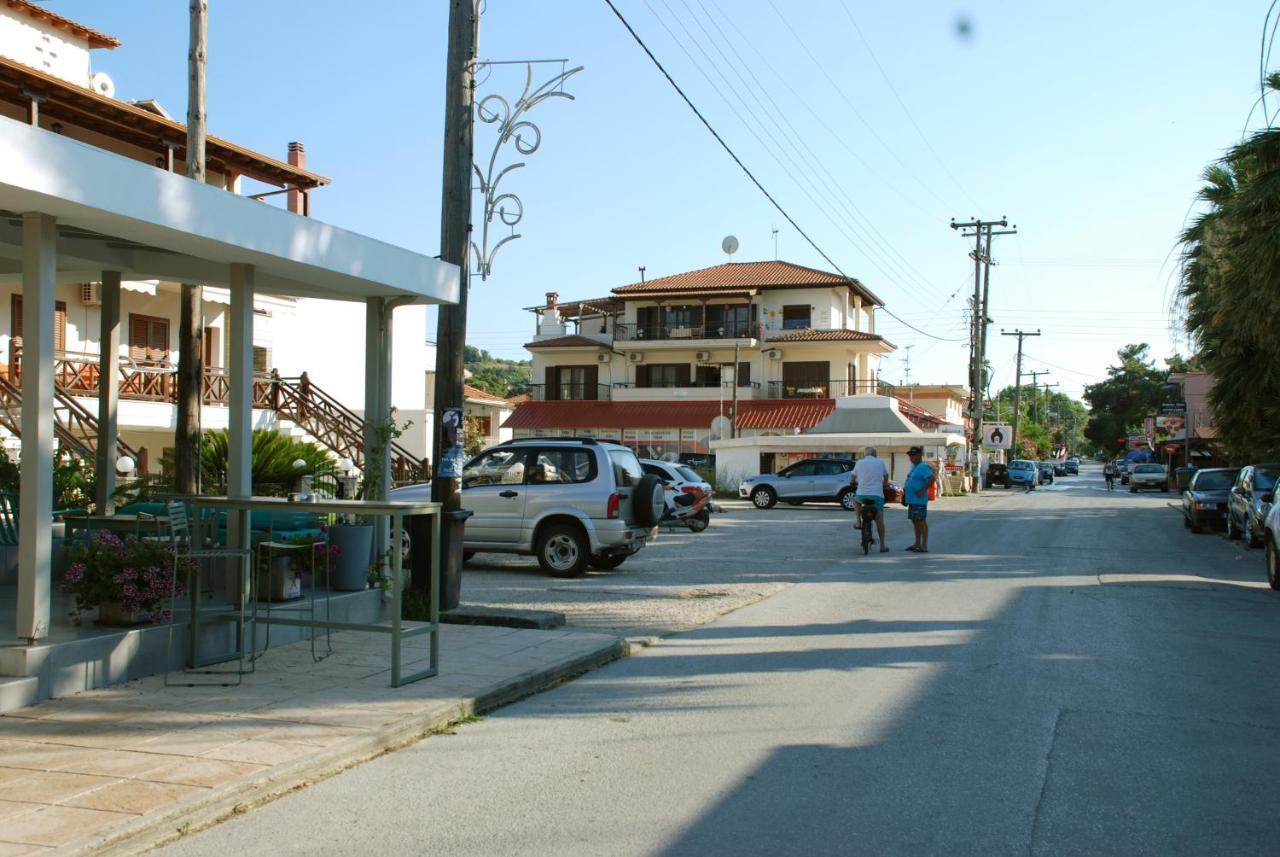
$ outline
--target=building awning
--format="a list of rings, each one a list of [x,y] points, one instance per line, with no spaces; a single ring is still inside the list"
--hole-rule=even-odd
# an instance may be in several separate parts
[[[580,429],[671,428],[708,429],[715,416],[729,416],[731,402],[727,400],[722,403],[717,401],[691,401],[673,402],[651,401],[618,402],[612,401],[585,401],[525,402],[502,424],[505,429]],[[738,426],[740,430],[808,430],[820,422],[836,407],[832,399],[804,400],[748,400],[739,402]]]

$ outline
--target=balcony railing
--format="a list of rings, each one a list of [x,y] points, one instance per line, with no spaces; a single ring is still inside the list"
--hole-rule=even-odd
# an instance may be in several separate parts
[[[533,401],[577,401],[610,400],[610,389],[608,385],[597,384],[591,385],[580,383],[563,383],[551,387],[550,396],[547,395],[548,391],[546,384],[535,384],[529,385],[528,391]]]
[[[688,383],[673,383],[651,382],[646,383],[626,382],[615,382],[612,386],[616,388],[627,389],[714,389],[718,387],[728,391],[732,390],[732,382],[727,381],[706,383],[699,383],[692,380]],[[738,384],[739,389],[760,389],[760,382],[744,381]]]
[[[850,382],[846,379],[825,381],[802,381],[794,382],[772,381],[768,383],[768,398],[803,398],[807,399],[834,398],[855,395],[871,395],[894,396],[896,392],[894,386],[885,382],[873,380],[862,380]]]
[[[686,340],[697,339],[718,339],[759,338],[760,328],[759,323],[733,321],[713,324],[692,324],[688,325],[668,324],[642,325],[622,323],[615,325],[615,339],[619,341]]]

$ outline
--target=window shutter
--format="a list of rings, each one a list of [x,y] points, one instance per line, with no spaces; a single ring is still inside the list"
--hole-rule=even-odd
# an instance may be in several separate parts
[[[590,365],[585,367],[584,376],[584,387],[581,398],[585,400],[598,400],[599,367],[595,365]]]
[[[748,362],[741,362],[738,364],[737,381],[737,386],[749,386],[751,379],[751,364]]]
[[[545,368],[545,383],[544,387],[545,395],[544,400],[549,401],[554,401],[559,399],[559,367],[553,366],[549,366]]]
[[[680,387],[687,387],[691,386],[691,379],[690,364],[686,363],[682,364],[677,364],[676,373],[676,382],[675,386]]]
[[[66,337],[67,311],[65,302],[57,301],[55,307],[54,338],[54,347],[55,351],[66,351]]]
[[[649,366],[645,364],[636,365],[636,386],[642,388],[647,388],[649,385]]]

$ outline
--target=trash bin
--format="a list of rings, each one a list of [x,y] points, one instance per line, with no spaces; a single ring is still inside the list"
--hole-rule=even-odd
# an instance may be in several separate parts
[[[455,510],[444,510],[441,514],[441,541],[439,591],[429,596],[439,598],[439,609],[443,611],[455,608],[460,604],[461,577],[466,520],[474,514],[471,510],[459,509]],[[408,523],[410,546],[410,563],[415,589],[425,589],[430,573],[430,559],[435,548],[432,544],[430,516],[412,516]]]
[[[1198,468],[1186,466],[1175,468],[1174,474],[1178,491],[1184,491],[1188,488],[1190,480],[1192,476]]]

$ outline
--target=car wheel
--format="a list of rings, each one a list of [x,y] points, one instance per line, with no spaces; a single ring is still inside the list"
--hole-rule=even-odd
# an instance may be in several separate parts
[[[686,519],[685,522],[691,532],[698,533],[703,532],[709,526],[710,520],[710,514],[704,509],[703,511]]]
[[[609,570],[614,569],[621,565],[629,556],[629,554],[618,554],[610,555],[598,554],[590,558],[589,563],[592,568],[603,570]]]
[[[1273,540],[1268,538],[1266,544],[1266,563],[1268,580],[1269,586],[1274,590],[1280,590],[1280,554]]]
[[[665,513],[665,497],[662,481],[652,474],[646,474],[640,480],[632,496],[632,502],[633,514],[637,522],[644,527],[653,527],[661,521]]]
[[[543,570],[556,577],[575,577],[582,574],[591,558],[589,542],[580,527],[565,524],[549,526],[540,535],[536,549],[536,555],[539,563]]]
[[[771,508],[776,504],[777,500],[775,492],[770,488],[766,486],[762,486],[753,490],[751,497],[753,504],[760,509],[767,509]]]
[[[839,495],[838,500],[843,509],[847,511],[854,511],[856,507],[855,504],[855,492],[851,489],[844,489]]]

